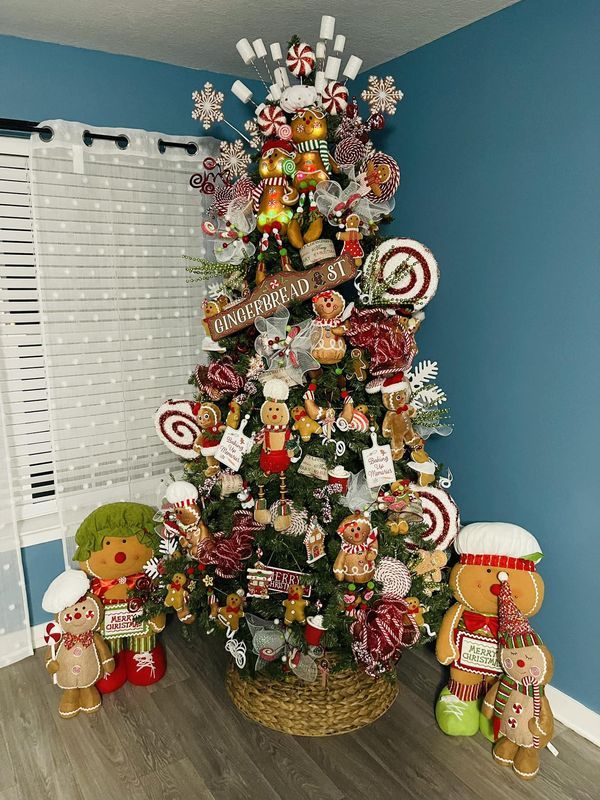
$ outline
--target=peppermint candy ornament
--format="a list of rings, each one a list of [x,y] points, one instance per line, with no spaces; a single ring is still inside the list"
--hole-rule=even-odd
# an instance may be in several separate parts
[[[344,85],[336,81],[330,81],[325,86],[322,93],[322,99],[321,104],[325,111],[330,114],[341,115],[345,110],[348,103],[348,91]]]
[[[423,522],[428,528],[422,537],[425,541],[433,543],[434,547],[439,550],[445,550],[453,543],[460,529],[460,520],[458,507],[451,496],[443,490],[433,486],[423,487],[416,484],[410,484],[409,489],[417,495],[422,504]],[[412,549],[416,546],[408,538],[404,541]]]
[[[343,168],[353,166],[363,159],[366,153],[367,149],[366,145],[357,138],[351,136],[343,139],[338,143],[335,149],[334,156],[335,161]]]
[[[200,434],[201,430],[193,410],[196,403],[188,400],[167,400],[160,406],[155,415],[155,427],[158,435],[169,450],[187,460],[195,459],[199,456],[194,450],[194,444]]]
[[[412,239],[395,237],[387,240],[373,250],[365,260],[361,282],[362,291],[361,301],[368,305],[398,306],[411,305],[414,311],[422,309],[435,295],[439,279],[439,269],[433,254],[422,244]]]
[[[313,71],[316,61],[316,56],[309,44],[303,42],[298,44],[293,45],[289,48],[286,59],[286,64],[289,71],[296,77],[305,77]]]
[[[382,595],[396,599],[401,599],[407,596],[412,583],[410,571],[406,565],[401,561],[392,557],[383,557],[378,561],[375,573],[375,580],[382,583]]]
[[[261,104],[258,108],[256,114],[258,126],[261,132],[267,137],[275,136],[278,132],[279,127],[287,124],[287,119],[284,113],[279,106],[268,104]]]

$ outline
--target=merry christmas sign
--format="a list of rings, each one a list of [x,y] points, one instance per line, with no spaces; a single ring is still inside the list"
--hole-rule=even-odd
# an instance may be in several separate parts
[[[212,340],[217,341],[251,325],[257,317],[269,317],[280,307],[289,305],[295,301],[303,301],[324,290],[333,288],[346,281],[355,277],[357,270],[353,260],[345,256],[340,256],[305,271],[282,272],[269,276],[246,297],[239,302],[224,309],[219,313],[206,319]]]

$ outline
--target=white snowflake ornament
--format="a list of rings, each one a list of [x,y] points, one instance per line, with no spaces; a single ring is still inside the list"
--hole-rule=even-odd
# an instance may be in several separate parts
[[[249,120],[244,123],[244,128],[249,136],[250,142],[250,146],[255,149],[259,150],[261,149],[264,138],[255,120]]]
[[[222,141],[220,144],[220,152],[221,154],[217,160],[223,172],[227,173],[231,177],[237,177],[245,174],[247,168],[251,161],[251,158],[244,150],[243,142],[238,139],[233,142]]]
[[[205,129],[209,129],[213,122],[222,121],[224,118],[221,108],[224,100],[224,93],[216,91],[210,82],[205,82],[202,92],[194,91],[192,96],[195,106],[192,112],[192,118],[201,121]]]
[[[382,78],[372,75],[368,79],[368,88],[362,91],[361,96],[368,104],[372,114],[381,113],[386,113],[392,115],[396,113],[396,105],[404,96],[401,90],[396,88],[394,79],[391,75]]]

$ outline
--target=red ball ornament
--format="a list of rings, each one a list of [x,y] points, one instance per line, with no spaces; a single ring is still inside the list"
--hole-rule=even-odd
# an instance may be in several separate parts
[[[367,130],[382,130],[385,125],[385,118],[383,114],[379,113],[375,113],[370,116],[367,122]]]
[[[353,97],[351,102],[347,104],[346,109],[346,117],[351,119],[355,118],[358,114],[358,105],[355,97]]]

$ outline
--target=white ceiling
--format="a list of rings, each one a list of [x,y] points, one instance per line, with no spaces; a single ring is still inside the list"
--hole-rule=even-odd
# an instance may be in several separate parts
[[[251,76],[252,69],[244,66],[234,47],[239,38],[264,38],[266,46],[274,40],[284,44],[294,32],[313,43],[318,39],[321,13],[337,17],[336,32],[347,36],[346,54],[351,52],[364,59],[363,70],[377,65],[416,48],[510,5],[518,0],[294,0],[135,0],[0,0],[0,34],[10,35],[141,57],[183,66]]]

